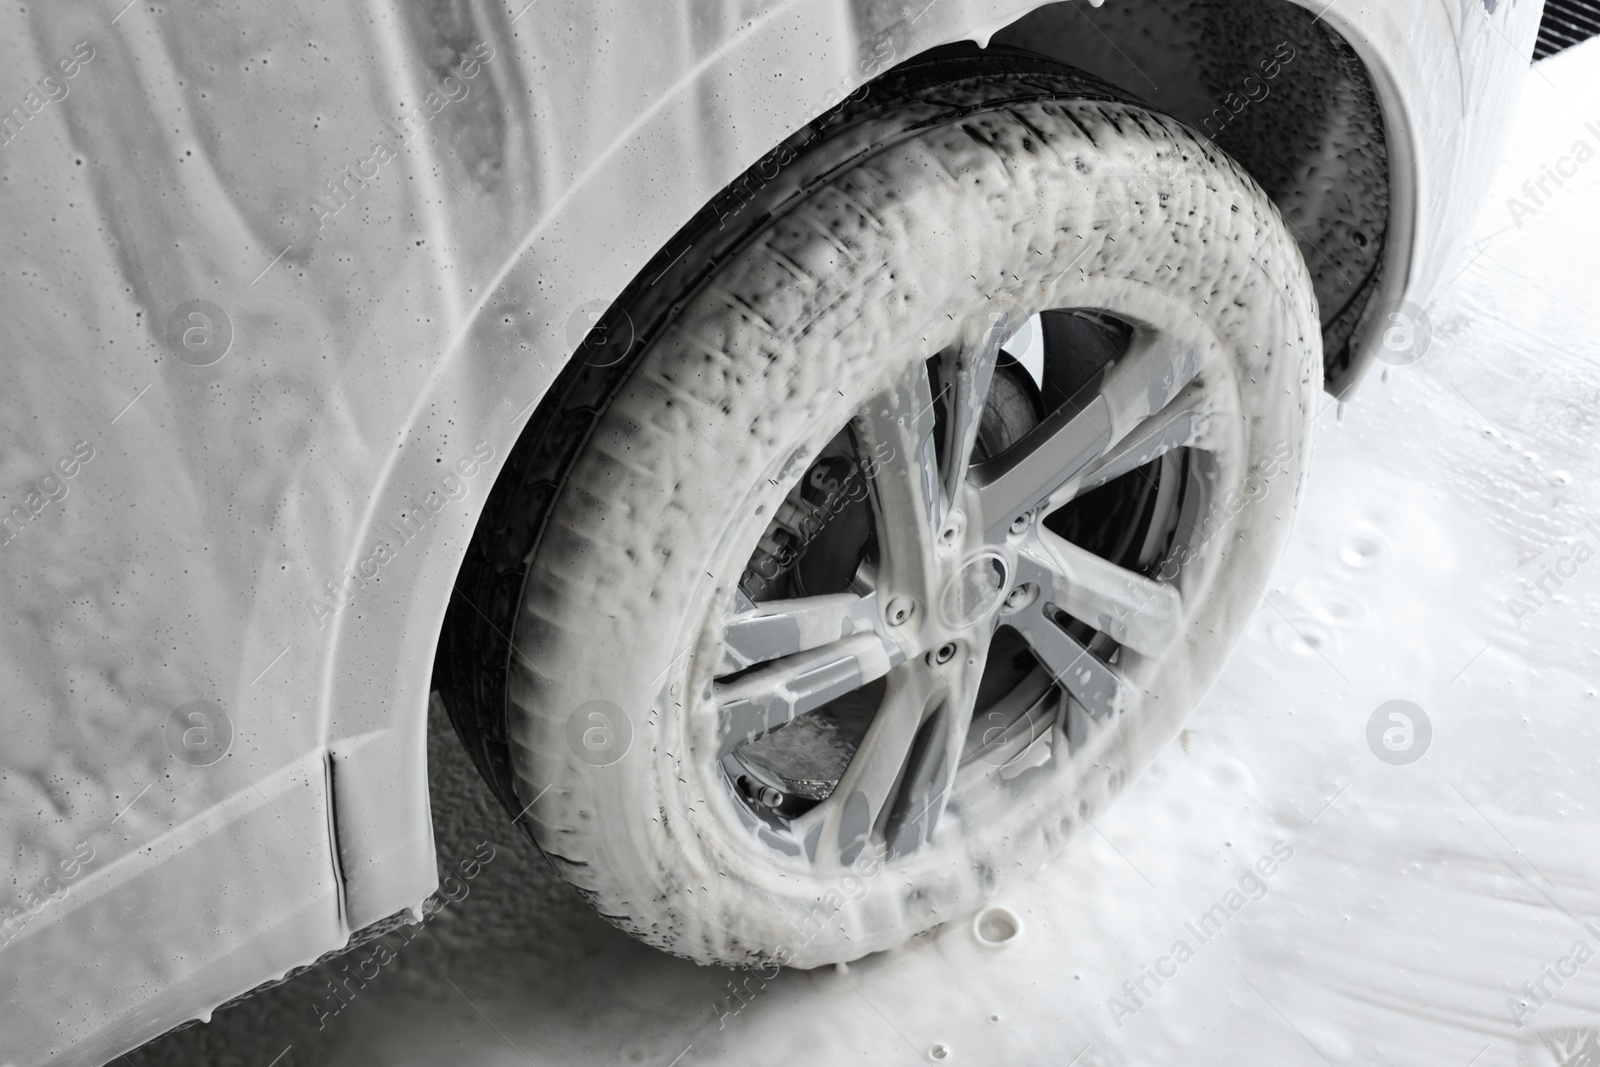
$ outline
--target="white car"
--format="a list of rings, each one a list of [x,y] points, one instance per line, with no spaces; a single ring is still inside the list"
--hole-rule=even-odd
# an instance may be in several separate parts
[[[0,395],[0,664],[7,694],[0,715],[0,1064],[99,1064],[310,962],[421,917],[445,870],[469,870],[486,857],[435,855],[426,774],[425,721],[435,692],[493,793],[560,872],[611,921],[659,948],[709,964],[814,966],[858,958],[963,914],[1042,863],[1149,763],[1211,683],[1263,591],[1304,485],[1315,418],[1381,358],[1405,363],[1427,347],[1426,304],[1486,188],[1539,28],[1538,0],[1113,0],[1099,5],[958,0],[540,0],[536,3],[149,5],[60,0],[4,13],[5,68],[21,75],[0,104],[6,358]]]

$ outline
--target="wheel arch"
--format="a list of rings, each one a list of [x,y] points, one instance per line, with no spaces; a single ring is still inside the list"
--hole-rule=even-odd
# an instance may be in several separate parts
[[[1226,83],[1250,57],[1248,44],[1206,31],[1205,18],[1217,0],[1194,0],[1174,5],[1155,0],[1112,0],[1093,13],[1099,32],[1089,33],[1083,9],[1069,2],[1011,8],[991,3],[937,3],[917,14],[874,0],[852,0],[832,26],[844,54],[827,57],[796,80],[812,87],[799,101],[785,101],[788,118],[767,126],[774,134],[765,141],[741,136],[742,151],[720,158],[718,169],[699,183],[703,198],[691,208],[688,196],[673,197],[686,227],[704,204],[714,211],[735,211],[749,197],[738,185],[774,156],[785,137],[833,108],[878,74],[960,41],[1022,47],[1079,68],[1162,110],[1164,98],[1141,82],[1135,67],[1152,64],[1158,41],[1177,41],[1182,47],[1165,46],[1163,69],[1183,72],[1183,83]],[[1339,35],[1315,25],[1311,13],[1287,0],[1250,0],[1262,28],[1256,37],[1288,27],[1317,46],[1316,61],[1302,60],[1305,84],[1334,84],[1355,103],[1364,104],[1316,127],[1322,137],[1295,152],[1259,135],[1259,125],[1281,120],[1280,92],[1228,124],[1216,143],[1237,157],[1248,130],[1258,149],[1239,161],[1270,191],[1276,182],[1286,204],[1297,196],[1295,164],[1333,138],[1356,137],[1367,151],[1341,158],[1349,171],[1361,170],[1366,179],[1359,208],[1375,219],[1369,253],[1361,258],[1358,281],[1331,329],[1330,390],[1347,389],[1358,367],[1349,338],[1385,267],[1404,278],[1403,242],[1387,243],[1390,202],[1385,135],[1365,67]],[[517,811],[502,725],[491,723],[509,646],[509,606],[520,590],[520,560],[506,559],[489,566],[465,567],[443,626],[433,675],[464,744],[504,808]],[[590,288],[591,303],[609,304],[650,260],[675,244],[675,226],[650,246],[639,240],[630,241],[633,259],[617,258],[608,288]],[[504,533],[519,522],[516,516],[497,512],[492,497],[480,516],[470,553],[490,553],[488,528]],[[505,641],[486,653],[464,637],[463,620],[505,631]],[[738,68],[740,50],[758,54],[756,31],[746,29],[721,45],[728,63]],[[502,454],[510,457],[498,478],[527,478],[529,470],[516,453],[520,433],[503,441]],[[1351,228],[1346,214],[1325,211],[1318,219],[1323,226]],[[1203,130],[1205,113],[1170,105],[1171,110]],[[706,68],[687,75],[679,90],[711,78]],[[560,368],[551,367],[545,385],[555,380]],[[802,62],[785,54],[784,63]]]
[[[1076,5],[943,0],[916,12],[878,0],[790,0],[740,25],[700,26],[704,55],[689,55],[665,94],[649,102],[609,140],[585,139],[594,149],[544,211],[491,220],[495,232],[517,236],[491,284],[473,298],[435,380],[438,395],[485,430],[501,458],[512,455],[528,419],[577,347],[568,335],[579,308],[612,303],[704,205],[739,195],[734,184],[787,138],[886,69],[953,42],[1007,43],[1039,21],[1087,17]],[[1362,150],[1337,159],[1348,169],[1365,166],[1361,207],[1382,229],[1341,319],[1327,387],[1344,395],[1372,360],[1371,329],[1362,312],[1379,303],[1427,288],[1441,269],[1439,212],[1432,212],[1425,234],[1418,225],[1419,154],[1409,113],[1419,86],[1448,69],[1454,83],[1462,68],[1448,46],[1417,60],[1407,59],[1409,32],[1459,32],[1434,0],[1404,0],[1393,16],[1362,13],[1347,21],[1313,15],[1311,0],[1249,0],[1266,29],[1287,25],[1319,34],[1323,48],[1307,74],[1353,95],[1362,107],[1322,129],[1321,150],[1345,136],[1358,139]],[[451,613],[482,613],[507,590],[458,590],[452,581],[471,547],[463,542],[433,570],[430,616],[444,622],[430,682],[442,692],[465,743],[502,803],[515,811],[501,737],[487,736],[458,716],[464,701],[481,701],[455,671],[477,653],[449,645]],[[1157,28],[1216,1],[1163,4],[1158,0],[1108,0],[1094,18],[1122,9],[1131,16],[1092,35],[1135,61],[1161,39]],[[1198,32],[1177,59],[1192,83],[1203,69],[1214,83],[1252,61],[1246,50],[1222,48]],[[1079,32],[1072,47],[1053,47],[1039,35],[1025,44],[1149,100],[1151,91],[1092,56],[1091,34]],[[1246,168],[1267,188],[1276,168],[1289,191],[1314,185],[1297,172],[1310,152],[1290,153],[1262,137]],[[752,80],[756,98],[739,103],[716,86],[779,65],[792,92],[774,92]],[[470,520],[480,531],[498,520],[475,494]],[[629,226],[612,220],[617,204],[650,207]],[[455,206],[464,229],[475,228],[484,206]],[[498,457],[491,471],[496,479],[516,476]],[[1337,170],[1322,170],[1321,187],[1338,185]],[[810,46],[818,34],[840,46],[832,51]],[[1441,135],[1459,150],[1459,122]],[[661,168],[675,145],[685,157]],[[1230,155],[1252,156],[1218,138]],[[1313,215],[1349,225],[1344,215]],[[646,175],[640,163],[652,159],[656,169]],[[1448,174],[1429,174],[1436,189]],[[1271,113],[1258,106],[1249,123]]]
[[[1349,391],[1363,366],[1358,324],[1386,274],[1404,278],[1408,240],[1403,192],[1391,182],[1390,131],[1372,75],[1356,47],[1311,10],[1289,0],[1115,0],[1089,9],[1066,0],[1037,8],[993,35],[992,42],[1028,48],[1093,74],[1185,122],[1238,162],[1273,199],[1297,236],[1321,306],[1326,389],[1337,396]]]

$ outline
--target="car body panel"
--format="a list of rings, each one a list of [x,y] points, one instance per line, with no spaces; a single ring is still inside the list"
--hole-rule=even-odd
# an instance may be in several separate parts
[[[937,0],[917,10],[876,0],[725,3],[546,0],[515,12],[483,4],[207,5],[189,14],[139,4],[114,12],[80,0],[0,14],[5,67],[66,89],[9,90],[26,115],[0,144],[8,352],[0,395],[0,513],[25,515],[0,532],[6,743],[0,749],[0,830],[12,878],[0,951],[0,1063],[98,1063],[344,944],[354,931],[420,905],[438,887],[426,783],[425,723],[434,647],[462,554],[499,465],[588,323],[583,308],[609,302],[696,211],[776,143],[883,69],[940,43],[988,35],[1036,5]],[[1384,297],[1426,302],[1488,182],[1538,22],[1537,3],[1511,0],[1490,15],[1479,0],[1337,0],[1324,14],[1367,61],[1388,121],[1394,208]],[[167,319],[195,299],[224,309],[232,346],[218,363],[198,367],[174,357]],[[208,766],[178,743],[197,699],[225,712],[233,733],[229,754]],[[61,64],[83,41],[93,52],[68,79]],[[409,108],[422,107],[408,140],[393,131]],[[80,442],[93,454],[63,475]]]
[[[1429,4],[1337,3],[1325,16],[1351,43],[1369,67],[1385,118],[1389,147],[1392,211],[1383,283],[1371,303],[1372,310],[1392,308],[1401,299],[1423,308],[1443,281],[1477,215],[1494,172],[1520,93],[1543,5],[1535,2],[1443,1]],[[1377,356],[1388,321],[1368,319],[1351,381],[1358,381]]]

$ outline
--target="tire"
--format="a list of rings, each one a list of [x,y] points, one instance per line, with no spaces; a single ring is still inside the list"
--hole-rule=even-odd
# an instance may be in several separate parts
[[[610,920],[650,944],[703,963],[815,966],[858,958],[967,912],[1050,857],[1152,759],[1214,680],[1264,587],[1299,502],[1322,366],[1317,311],[1306,267],[1274,206],[1248,176],[1191,130],[1083,76],[1033,56],[966,50],[904,67],[789,141],[690,224],[615,304],[535,416],[481,527],[464,579],[490,609],[454,609],[441,684],[464,740],[556,868]],[[1026,372],[1022,323],[1042,334],[1042,374]]]

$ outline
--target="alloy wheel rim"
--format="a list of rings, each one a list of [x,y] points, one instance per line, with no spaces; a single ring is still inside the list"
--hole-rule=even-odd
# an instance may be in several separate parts
[[[844,587],[786,596],[782,587],[738,588],[717,626],[721,660],[708,689],[719,720],[714,763],[741,819],[773,851],[821,870],[848,867],[872,841],[895,859],[932,843],[947,804],[973,781],[1012,777],[1050,760],[1055,745],[1067,741],[1069,716],[1100,725],[1135,705],[1139,669],[1173,652],[1187,619],[1181,576],[1150,572],[1184,541],[1181,516],[1216,482],[1217,457],[1239,447],[1237,390],[1208,331],[1190,321],[1065,308],[1045,313],[1112,323],[1123,331],[1120,346],[1068,397],[993,454],[979,444],[998,378],[1016,379],[1018,320],[1036,329],[1041,318],[990,313],[969,321],[961,342],[909,366],[862,407],[841,434],[855,456],[856,504],[871,511],[869,547]],[[1051,527],[1074,502],[1132,479],[1150,483],[1136,566],[1108,559]],[[1036,665],[993,693],[986,685],[992,655],[1018,657],[1018,645]],[[826,461],[838,469],[837,453],[820,457],[800,477],[803,483]],[[772,763],[777,737],[788,741],[784,767]],[[800,559],[824,537],[803,530]],[[850,704],[854,736],[834,722]],[[817,765],[797,771],[796,753],[814,756]]]

